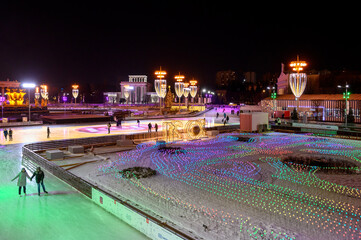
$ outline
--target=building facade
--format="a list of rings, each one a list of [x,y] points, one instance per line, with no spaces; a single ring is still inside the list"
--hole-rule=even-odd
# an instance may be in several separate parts
[[[351,110],[353,115],[356,123],[361,123],[361,94],[351,94],[350,99],[346,102],[342,94],[303,94],[299,100],[299,107],[298,111],[300,115],[306,114],[310,120],[322,121],[339,122],[345,122],[345,107],[348,115]],[[287,110],[291,112],[295,108],[297,104],[294,95],[290,94],[286,94],[288,95],[277,96],[275,107],[273,107],[273,103],[272,99],[268,98],[262,100],[261,103],[262,111],[266,111],[270,113],[274,110],[275,111],[283,111]]]
[[[129,75],[129,80],[127,81],[123,81],[120,83],[121,91],[121,98],[122,98],[126,99],[126,103],[131,104],[142,104],[147,102],[147,93],[150,85],[147,81],[147,76],[145,75]]]

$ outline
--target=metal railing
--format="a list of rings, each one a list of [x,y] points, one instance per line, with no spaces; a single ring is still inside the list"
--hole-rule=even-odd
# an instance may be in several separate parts
[[[92,199],[92,190],[93,188],[107,195],[113,199],[121,203],[133,211],[178,236],[183,239],[193,240],[193,238],[184,233],[137,208],[113,195],[104,191],[96,186],[65,170],[61,167],[39,155],[35,151],[57,148],[64,148],[73,145],[86,145],[110,142],[126,138],[129,139],[134,139],[151,138],[156,136],[155,132],[150,133],[143,133],[131,135],[122,135],[87,138],[64,140],[60,140],[48,142],[42,142],[24,145],[22,149],[23,157],[41,167],[45,169],[50,173],[67,183],[91,199]]]

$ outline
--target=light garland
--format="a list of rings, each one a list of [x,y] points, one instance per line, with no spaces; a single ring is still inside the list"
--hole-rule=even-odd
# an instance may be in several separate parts
[[[323,156],[338,156],[356,162],[360,162],[361,144],[345,140],[310,137],[306,135],[274,134],[264,135],[247,135],[253,137],[247,142],[236,141],[240,134],[224,134],[210,140],[194,142],[180,142],[181,150],[177,151],[158,151],[154,144],[140,144],[134,151],[119,153],[119,159],[111,164],[101,166],[99,170],[105,173],[109,173],[116,178],[127,181],[154,196],[176,204],[183,209],[193,209],[213,221],[230,226],[237,224],[242,234],[248,234],[250,238],[265,237],[292,239],[296,236],[282,231],[269,231],[259,226],[251,219],[240,213],[227,213],[216,209],[211,201],[207,202],[210,206],[203,206],[180,199],[173,192],[160,191],[144,184],[146,183],[137,179],[125,180],[119,173],[122,167],[130,163],[135,164],[139,159],[150,158],[152,166],[159,174],[214,196],[221,201],[225,199],[246,206],[254,211],[276,219],[286,225],[290,224],[302,232],[311,229],[316,229],[324,234],[339,238],[357,239],[361,238],[361,213],[359,209],[345,200],[347,195],[354,198],[361,198],[361,190],[319,179],[316,175],[318,167],[291,163],[287,165],[281,161],[282,156],[288,156],[292,154],[319,154]],[[272,172],[270,176],[272,183],[262,179],[264,164],[271,166]],[[325,197],[329,193],[339,197],[331,198]]]

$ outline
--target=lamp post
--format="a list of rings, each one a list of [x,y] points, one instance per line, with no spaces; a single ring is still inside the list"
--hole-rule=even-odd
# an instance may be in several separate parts
[[[167,81],[164,79],[166,74],[167,74],[166,71],[162,70],[160,66],[160,70],[156,71],[155,74],[157,78],[154,82],[154,86],[158,97],[159,99],[160,113],[161,111],[161,99],[165,97],[166,93],[166,91]]]
[[[307,74],[305,73],[300,73],[307,64],[305,61],[301,61],[300,62],[299,57],[297,54],[297,60],[290,63],[290,67],[292,67],[292,70],[296,72],[297,73],[291,73],[289,77],[289,81],[290,87],[296,99],[296,109],[300,108],[299,107],[299,99],[300,97],[303,93],[305,89],[307,81]]]
[[[188,97],[190,93],[191,90],[189,86],[189,83],[184,83],[184,91],[183,95],[185,98],[185,102],[187,110],[188,108]]]
[[[191,85],[190,88],[190,94],[192,98],[192,104],[194,101],[194,97],[196,96],[197,92],[197,88],[196,83],[197,85],[197,80],[196,80],[193,79],[189,81]]]
[[[349,129],[347,127],[347,101],[350,97],[350,92],[348,92],[349,84],[348,86],[347,81],[345,85],[345,86],[338,85],[338,88],[343,89],[345,89],[345,92],[343,92],[343,97],[345,100],[345,129]]]
[[[77,99],[79,92],[79,88],[78,90],[79,86],[77,84],[73,84],[75,85],[72,85],[72,94],[75,100],[75,105],[76,103],[76,97]]]
[[[47,85],[41,85],[40,88],[40,92],[41,96],[44,100],[44,104],[46,107],[47,103],[48,97]]]
[[[178,95],[179,103],[179,112],[180,110],[180,104],[181,98],[184,92],[184,86],[183,79],[185,78],[184,75],[180,75],[180,73],[174,77],[176,79],[175,86],[175,90],[177,97]]]
[[[22,84],[23,87],[28,89],[29,97],[29,118],[28,120],[30,123],[31,119],[31,106],[30,101],[31,99],[30,94],[30,90],[33,88],[35,88],[35,84],[33,83],[26,83]]]
[[[133,91],[134,87],[129,85],[125,85],[124,88],[124,97],[126,98],[126,102],[128,105],[128,99],[130,95],[132,89]]]
[[[40,96],[39,87],[36,87],[35,90],[35,107],[38,107],[39,101],[38,103]]]
[[[271,98],[273,102],[272,105],[273,103],[272,108],[272,117],[274,117],[275,107],[276,109],[276,104],[275,100],[277,96],[277,94],[275,90],[275,86],[271,87],[267,87],[268,90],[272,89],[271,96]]]

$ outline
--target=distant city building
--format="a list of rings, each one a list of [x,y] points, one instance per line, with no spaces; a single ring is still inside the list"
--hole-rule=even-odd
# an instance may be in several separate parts
[[[141,104],[147,102],[147,93],[149,89],[150,85],[147,81],[147,76],[145,75],[129,75],[129,80],[127,81],[123,81],[120,83],[121,91],[121,98],[127,99],[127,104],[128,103],[135,104]],[[128,91],[129,95],[129,97],[127,98],[125,92]]]
[[[236,80],[236,72],[231,70],[226,70],[228,71],[218,71],[216,74],[216,80],[217,88],[224,88],[228,87],[231,83],[231,82]]]
[[[244,78],[245,82],[252,83],[256,83],[256,73],[254,72],[245,72],[244,74]]]
[[[104,92],[103,94],[105,99],[104,103],[116,104],[120,103],[121,96],[121,92]]]

